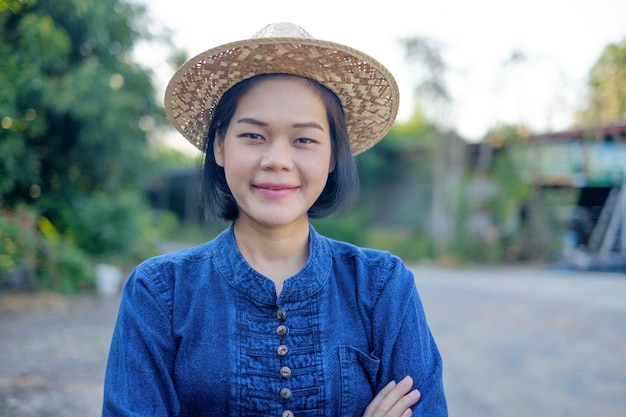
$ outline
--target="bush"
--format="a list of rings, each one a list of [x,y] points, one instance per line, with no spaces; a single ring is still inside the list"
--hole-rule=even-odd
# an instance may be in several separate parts
[[[40,254],[37,271],[39,289],[51,290],[65,294],[74,294],[93,291],[95,288],[95,276],[93,266],[89,255],[66,240],[62,240],[58,242],[50,242],[44,238],[42,250]]]
[[[360,211],[356,211],[349,215],[339,215],[321,219],[312,219],[311,223],[320,234],[330,238],[351,243],[356,245],[363,246],[367,240],[367,232],[368,220],[367,215]]]
[[[49,221],[32,209],[22,206],[13,210],[4,208],[0,213],[0,289],[16,291],[45,289],[70,294],[94,289],[94,277],[92,265],[89,257],[85,252],[74,246],[68,240],[63,238]]]
[[[37,245],[36,214],[22,206],[14,210],[0,207],[0,288],[26,289],[34,286],[37,251]]]
[[[351,243],[358,246],[367,247],[388,251],[400,257],[406,262],[410,262],[427,259],[432,259],[433,253],[432,245],[428,236],[424,236],[412,230],[402,228],[387,228],[381,227],[373,228],[368,216],[364,210],[359,210],[349,215],[343,216],[335,216],[320,220],[312,220],[313,225],[319,233],[330,238]]]
[[[433,248],[429,237],[418,234],[410,230],[404,229],[393,229],[377,228],[370,231],[367,243],[367,246],[382,250],[386,250],[400,257],[406,262],[413,262],[433,258]]]
[[[140,194],[127,192],[116,197],[105,194],[96,194],[81,199],[73,204],[72,211],[64,214],[63,219],[64,226],[74,244],[93,257],[96,261],[116,264],[120,266],[128,266],[158,253],[158,245],[159,233],[153,216],[153,212],[143,199]]]

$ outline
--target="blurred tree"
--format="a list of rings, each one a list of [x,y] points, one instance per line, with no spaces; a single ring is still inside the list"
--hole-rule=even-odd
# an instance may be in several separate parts
[[[596,126],[613,122],[626,120],[626,38],[619,43],[613,43],[608,45],[590,71],[588,81],[589,94],[585,108],[578,116],[578,124],[585,126]]]
[[[36,207],[56,224],[62,212],[72,211],[74,202],[96,193],[105,193],[113,197],[122,190],[143,185],[151,173],[148,150],[148,135],[162,121],[162,109],[156,104],[150,74],[131,60],[131,52],[135,42],[152,37],[147,28],[147,17],[143,7],[120,0],[2,0],[0,4],[0,87],[0,195],[5,205],[12,206],[24,202]]]
[[[461,214],[458,218],[458,232],[455,249],[462,260],[495,263],[518,260],[524,255],[524,231],[519,214],[525,209],[534,187],[524,179],[523,169],[526,162],[522,139],[527,135],[525,129],[514,125],[500,125],[489,130],[483,141],[475,146],[470,159],[471,163],[462,190],[462,205]],[[537,240],[534,245],[540,246]]]
[[[417,107],[409,120],[396,122],[381,142],[367,152],[357,156],[356,161],[361,185],[359,203],[349,212],[312,222],[319,231],[333,238],[349,241],[355,244],[389,250],[409,261],[432,257],[430,234],[430,209],[432,190],[432,144],[436,142],[432,137],[439,135],[434,125],[429,121],[421,110]]]
[[[431,157],[432,153],[433,137],[438,135],[435,126],[429,122],[421,110],[417,109],[409,120],[395,123],[384,139],[372,149],[356,158],[361,184],[361,200],[367,202],[365,206],[372,209],[373,220],[390,226],[399,224],[416,226],[422,224],[422,220],[429,216],[430,208],[423,210],[423,206],[430,203],[432,172]],[[427,196],[414,194],[424,190],[423,184],[429,190]],[[420,202],[420,210],[415,213],[416,199]],[[425,234],[431,234],[428,229]]]
[[[453,99],[447,87],[446,76],[448,68],[442,55],[441,46],[431,39],[422,37],[410,37],[399,40],[405,51],[405,59],[412,69],[418,80],[414,91],[419,102],[425,104],[424,108],[429,118],[442,127],[450,126],[450,105]]]
[[[431,145],[433,177],[431,219],[432,228],[431,233],[434,244],[436,258],[445,262],[449,254],[450,246],[455,236],[455,219],[459,216],[460,204],[460,193],[464,172],[464,151],[465,145],[462,139],[453,132],[451,116],[453,112],[451,108],[452,98],[447,86],[446,75],[448,68],[442,55],[440,45],[428,38],[412,37],[400,41],[405,50],[405,58],[408,63],[414,66],[414,73],[418,74],[419,79],[415,92],[418,102],[422,103],[431,110],[429,117],[438,127],[440,134],[430,136],[433,141]]]

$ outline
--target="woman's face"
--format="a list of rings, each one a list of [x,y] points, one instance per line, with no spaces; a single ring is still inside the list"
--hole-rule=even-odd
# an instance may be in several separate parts
[[[214,145],[215,158],[218,165],[224,168],[227,183],[240,209],[238,222],[252,222],[256,227],[275,228],[308,224],[308,211],[320,195],[326,183],[329,173],[333,167],[329,126],[325,106],[315,91],[302,80],[295,78],[277,78],[264,80],[250,89],[240,100],[228,127],[224,138],[216,138]]]

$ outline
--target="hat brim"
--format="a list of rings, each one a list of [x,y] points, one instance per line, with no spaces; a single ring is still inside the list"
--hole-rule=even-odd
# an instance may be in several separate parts
[[[315,39],[302,38],[274,37],[250,39],[226,44],[203,52],[188,61],[174,74],[167,87],[165,95],[165,107],[168,118],[180,133],[200,150],[212,119],[214,109],[225,92],[239,82],[259,74],[283,73],[307,77],[319,82],[331,90],[340,98],[344,109],[352,154],[356,155],[370,148],[384,137],[393,124],[397,114],[399,103],[399,94],[396,81],[389,71],[375,59],[359,51],[344,45]]]

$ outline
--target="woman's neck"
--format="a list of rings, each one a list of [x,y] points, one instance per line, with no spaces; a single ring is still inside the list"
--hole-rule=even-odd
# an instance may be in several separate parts
[[[309,230],[308,221],[296,227],[274,228],[263,228],[238,219],[234,225],[234,231],[237,244],[240,251],[246,260],[253,268],[273,281],[279,294],[286,279],[295,274],[305,265],[309,254]]]

